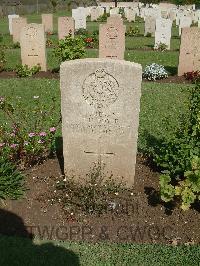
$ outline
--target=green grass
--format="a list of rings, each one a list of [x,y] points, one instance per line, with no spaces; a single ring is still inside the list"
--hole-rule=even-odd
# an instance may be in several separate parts
[[[143,83],[142,87],[141,110],[140,115],[139,142],[139,149],[143,149],[146,145],[145,133],[147,132],[157,138],[162,137],[173,132],[177,124],[179,116],[187,111],[188,93],[188,88],[193,85],[173,84],[161,84],[151,82],[153,83]],[[40,96],[40,100],[44,102],[47,106],[51,104],[50,97],[56,97],[56,109],[53,115],[54,121],[58,121],[60,110],[60,97],[59,82],[58,80],[38,79],[0,79],[0,85],[1,89],[0,92],[1,96],[7,96],[11,98],[14,103],[17,97],[21,97],[22,102],[29,107],[29,114],[31,117],[31,107],[33,103],[33,96]],[[166,125],[167,120],[171,128],[169,133],[167,132]]]
[[[170,246],[145,244],[141,245],[137,244],[118,244],[100,243],[96,244],[68,242],[50,241],[37,241],[31,242],[30,240],[11,237],[0,237],[0,265],[5,266],[46,266],[74,266],[82,265],[89,266],[122,266],[120,265],[135,266],[142,265],[146,266],[150,265],[161,266],[173,265],[190,266],[195,266],[199,265],[200,255],[200,246],[182,246],[174,247]]]

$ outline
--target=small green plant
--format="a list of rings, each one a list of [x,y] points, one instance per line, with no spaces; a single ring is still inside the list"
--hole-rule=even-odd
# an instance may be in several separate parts
[[[146,66],[143,73],[143,78],[144,78],[148,80],[153,81],[163,79],[168,77],[168,74],[164,67],[164,66],[156,64],[157,63],[153,63],[151,64]]]
[[[195,83],[200,82],[200,71],[192,71],[190,72],[184,73],[184,75],[185,79],[191,81],[193,83]]]
[[[84,35],[85,36],[89,34],[88,30],[81,28],[75,31],[75,35]]]
[[[64,39],[59,41],[59,42],[58,46],[54,49],[54,55],[58,58],[60,62],[63,62],[69,60],[73,60],[82,58],[85,54],[85,45],[84,41],[81,37],[77,37],[73,38],[70,36],[69,36]]]
[[[105,13],[97,19],[97,21],[102,22],[108,21],[107,20],[107,19],[109,16],[109,14]]]
[[[31,68],[30,68],[26,65],[17,65],[16,68],[16,72],[18,77],[30,77],[35,74],[38,73],[41,69],[40,65],[34,66]]]
[[[5,68],[6,61],[5,57],[5,53],[1,48],[0,50],[0,72],[2,72]]]
[[[159,43],[155,45],[154,49],[159,51],[163,51],[162,52],[167,50],[168,46],[164,43]]]
[[[46,42],[46,47],[51,48],[53,45],[53,41],[51,39],[47,39]]]
[[[13,43],[12,47],[14,48],[12,49],[16,49],[20,48],[20,43],[18,42],[14,43]]]
[[[0,156],[0,199],[17,199],[19,198],[23,195],[24,191],[24,187],[23,189],[24,183],[24,177],[8,159],[6,159],[2,156]],[[0,148],[1,150],[1,146]]]
[[[131,27],[129,27],[126,33],[126,36],[133,37],[134,36],[138,36],[140,33],[139,27],[137,26],[133,27],[132,25]]]
[[[110,208],[110,204],[119,192],[121,192],[125,189],[123,182],[118,182],[114,179],[112,175],[106,178],[102,173],[105,166],[102,167],[99,163],[95,163],[87,175],[86,179],[83,185],[83,182],[74,181],[74,177],[67,177],[63,180],[57,183],[57,188],[60,193],[56,196],[61,199],[65,211],[69,213],[76,213],[83,212],[86,214],[101,214],[108,211]]]
[[[20,98],[15,99],[14,104],[8,99],[4,97],[0,97],[0,115],[5,117],[5,122],[0,124],[0,157],[8,158],[12,162],[18,165],[22,169],[39,162],[46,158],[54,151],[55,133],[56,131],[55,122],[52,117],[54,112],[55,106],[55,98],[48,99],[52,101],[51,103],[51,107],[48,107],[41,101],[39,96],[35,96],[31,99],[29,99],[31,106],[31,115],[30,112],[30,106],[24,105]]]
[[[200,201],[200,159],[197,155],[192,159],[191,163],[191,167],[190,170],[186,171],[184,174],[184,180],[179,181],[177,185],[174,186],[171,184],[172,180],[170,176],[168,175],[161,175],[160,178],[160,183],[159,181],[160,187],[161,199],[166,202],[173,200],[175,196],[181,203],[181,209],[186,210],[188,210],[195,201]]]
[[[146,37],[152,37],[152,34],[148,32],[147,31]]]

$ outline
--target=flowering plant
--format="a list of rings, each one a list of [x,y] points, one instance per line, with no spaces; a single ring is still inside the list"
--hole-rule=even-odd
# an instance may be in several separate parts
[[[192,71],[190,72],[184,73],[184,78],[185,76],[186,80],[188,80],[194,83],[200,81],[200,71]]]
[[[148,80],[153,81],[166,78],[168,77],[168,74],[164,67],[164,66],[156,64],[157,63],[152,63],[151,65],[147,65],[144,70],[143,74],[143,78],[147,79]]]
[[[0,156],[2,156],[17,164],[22,168],[32,165],[39,162],[49,156],[53,150],[54,146],[56,127],[52,124],[52,114],[55,107],[55,99],[52,99],[52,105],[49,111],[46,106],[42,105],[39,99],[39,96],[33,96],[34,105],[32,109],[31,108],[32,113],[31,117],[28,116],[27,111],[21,104],[19,99],[15,107],[7,98],[0,97],[0,110],[5,118],[6,123],[2,124],[0,127]],[[50,122],[50,127],[44,129],[44,125],[47,118]]]

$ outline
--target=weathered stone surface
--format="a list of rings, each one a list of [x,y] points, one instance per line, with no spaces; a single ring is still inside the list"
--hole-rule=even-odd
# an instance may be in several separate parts
[[[53,14],[42,14],[42,23],[44,26],[45,32],[47,32],[52,33],[53,31]]]
[[[11,36],[12,34],[12,19],[17,18],[19,18],[19,15],[14,14],[12,15],[8,15],[9,25],[9,30]]]
[[[155,36],[155,32],[156,20],[154,17],[148,16],[145,18],[145,32],[144,36],[147,36],[147,34],[151,34],[151,36]]]
[[[200,28],[194,27],[190,28],[183,28],[182,31],[181,39],[180,54],[179,59],[178,76],[182,76],[184,73],[194,71],[200,70]]]
[[[58,20],[58,34],[59,40],[63,39],[67,36],[72,35],[70,36],[74,37],[74,33],[75,25],[74,19],[71,17],[59,17]]]
[[[156,22],[155,40],[155,48],[158,48],[160,44],[164,44],[166,45],[168,50],[170,49],[171,34],[172,22],[170,19],[165,19],[161,18],[163,19],[157,19]]]
[[[112,16],[108,21],[107,24],[104,24],[100,25],[99,30],[99,58],[103,58],[124,59],[125,45],[125,34],[126,28],[123,24],[123,22],[121,18]]]
[[[100,16],[99,10],[95,7],[96,8],[92,8],[91,11],[91,21],[97,21],[97,20]]]
[[[192,23],[192,18],[190,17],[189,17],[184,16],[180,17],[179,32],[179,36],[180,36],[183,28],[190,27]]]
[[[126,17],[129,22],[135,21],[136,12],[135,11],[131,9],[127,9],[126,12]]]
[[[141,88],[142,72],[141,65],[130,62],[120,60],[98,59],[84,59],[65,62],[61,64],[61,98],[63,147],[64,157],[64,163],[65,175],[76,177],[81,176],[83,180],[93,167],[95,162],[100,167],[101,173],[108,177],[113,174],[114,178],[119,179],[123,177],[129,187],[134,184],[134,178],[136,158],[139,117]]]
[[[72,17],[74,18],[75,22],[75,29],[77,30],[83,28],[81,29],[86,29],[86,12],[84,8],[80,7],[76,9],[72,9]]]
[[[22,28],[26,26],[27,24],[27,19],[22,17],[18,17],[20,18],[13,18],[12,21],[12,26],[13,38],[13,42],[15,43],[19,42],[20,44],[20,36]]]
[[[46,41],[44,29],[44,25],[40,24],[36,24],[32,23],[34,24],[29,24],[22,29],[20,38],[21,42],[21,54],[22,64],[25,65],[25,64],[31,67],[36,66],[34,65],[40,64],[42,72],[47,70],[46,59]]]

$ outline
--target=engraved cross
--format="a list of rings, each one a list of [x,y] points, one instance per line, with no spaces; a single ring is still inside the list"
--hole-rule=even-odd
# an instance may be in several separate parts
[[[103,167],[102,156],[111,156],[116,154],[112,152],[107,152],[103,153],[101,150],[101,142],[100,144],[101,136],[98,140],[98,147],[97,152],[93,151],[84,151],[85,154],[94,155],[96,156],[97,154],[98,160],[98,166],[100,166],[100,171],[101,171]]]

